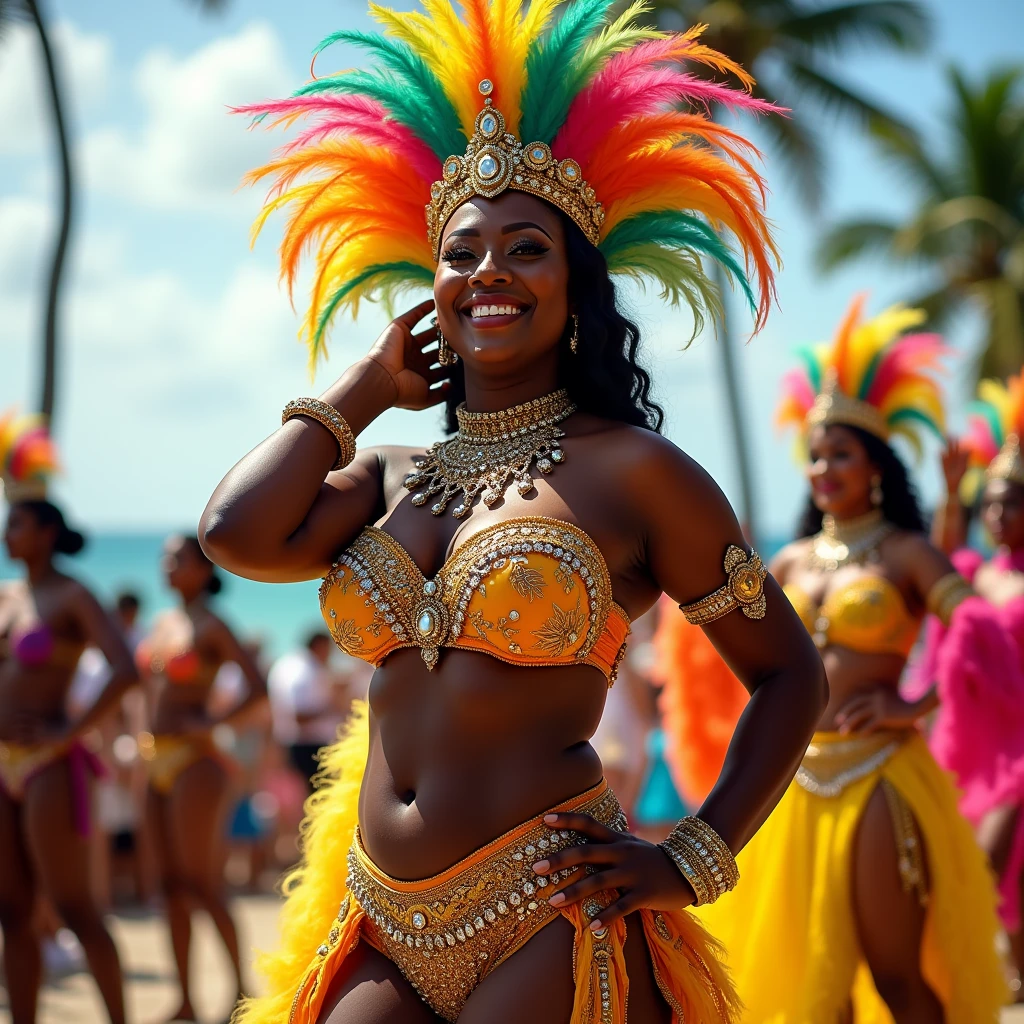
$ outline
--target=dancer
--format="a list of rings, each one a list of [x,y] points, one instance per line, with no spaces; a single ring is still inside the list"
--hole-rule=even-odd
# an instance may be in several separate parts
[[[1024,870],[1024,741],[1024,465],[1020,452],[1020,439],[1024,434],[1024,373],[1006,382],[982,381],[970,415],[968,431],[958,447],[969,456],[972,467],[985,473],[980,508],[982,524],[998,549],[989,561],[970,549],[955,551],[952,558],[985,603],[946,629],[936,622],[930,630],[920,677],[938,679],[942,702],[930,744],[940,764],[955,774],[962,793],[961,810],[977,826],[978,836],[1000,880],[1000,915],[1010,939],[1017,973],[1024,971],[1024,938],[1021,933],[1021,875]],[[948,490],[948,537],[963,537],[958,478],[967,467],[958,458]]]
[[[139,736],[139,748],[149,776],[147,827],[157,855],[182,1003],[170,1020],[195,1021],[188,971],[191,940],[191,911],[194,905],[208,912],[230,956],[239,995],[243,989],[237,932],[227,905],[223,876],[223,851],[232,796],[232,767],[213,740],[214,729],[219,726],[241,727],[260,710],[267,693],[264,678],[236,637],[208,605],[208,598],[221,590],[221,581],[194,536],[172,536],[165,545],[163,567],[168,584],[181,597],[181,607],[160,615],[135,654],[150,692],[150,731]],[[206,706],[220,666],[230,662],[238,664],[248,682],[248,695],[234,710],[213,721]]]
[[[916,444],[922,427],[941,433],[944,411],[934,373],[943,346],[935,335],[905,333],[923,322],[924,314],[897,306],[865,321],[862,296],[851,304],[832,345],[803,350],[805,367],[786,376],[780,421],[800,427],[806,440],[811,494],[798,540],[781,551],[772,568],[820,649],[830,684],[830,701],[793,784],[739,861],[746,885],[704,915],[725,940],[749,1021],[782,1024],[846,1020],[852,998],[855,1020],[959,1024],[995,1022],[1006,992],[995,951],[995,896],[986,866],[967,823],[957,811],[955,790],[933,759],[916,725],[936,704],[934,688],[911,704],[896,688],[927,608],[947,621],[970,588],[930,544],[907,472],[889,442],[897,434]]]
[[[80,740],[108,714],[138,677],[123,638],[87,588],[55,567],[54,555],[74,555],[85,545],[83,536],[66,525],[62,512],[47,498],[47,483],[57,464],[55,448],[41,418],[10,413],[0,418],[0,468],[9,509],[4,537],[9,557],[25,566],[25,582],[0,585],[0,925],[4,941],[4,965],[12,1024],[35,1022],[42,958],[33,923],[34,906],[44,893],[66,925],[77,934],[113,1024],[125,1020],[121,969],[118,954],[91,889],[93,845],[90,840],[90,777],[100,766]],[[80,656],[89,644],[98,647],[112,668],[105,686],[81,718],[71,723],[65,718],[65,702]]]
[[[698,259],[716,259],[735,275],[763,318],[771,300],[773,251],[749,144],[705,115],[678,111],[677,101],[713,98],[737,108],[766,109],[744,93],[702,82],[678,68],[685,60],[744,74],[696,39],[633,26],[635,8],[610,23],[608,0],[577,0],[556,23],[553,3],[466,4],[465,23],[449,0],[431,1],[426,16],[373,8],[389,34],[337,33],[380,54],[381,65],[314,81],[294,98],[250,109],[258,116],[320,115],[281,157],[253,177],[278,177],[270,207],[292,210],[283,253],[287,274],[307,245],[321,247],[306,333],[316,358],[333,313],[363,297],[431,283],[435,297],[400,316],[322,398],[289,402],[283,426],[228,474],[203,514],[203,543],[219,565],[270,582],[325,576],[320,605],[334,639],[344,650],[376,665],[368,714],[345,742],[321,755],[327,782],[310,799],[303,864],[288,883],[281,952],[270,959],[270,992],[239,1015],[246,1024],[453,1021],[621,1022],[630,1020],[723,1022],[735,1009],[717,947],[682,907],[712,900],[737,881],[731,851],[746,843],[793,772],[825,700],[820,660],[782,594],[744,543],[733,512],[708,476],[656,432],[662,418],[638,359],[639,331],[620,314],[608,270],[652,278],[700,312],[718,301]],[[684,819],[660,848],[631,836],[590,744],[630,625],[664,590],[698,615],[754,694],[719,783],[695,817]],[[399,447],[356,449],[355,436],[388,407],[425,408],[444,400],[453,437],[423,452]],[[733,231],[761,286],[754,299],[742,267],[702,217]],[[366,762],[356,830],[352,800]],[[438,327],[415,332],[433,308]]]

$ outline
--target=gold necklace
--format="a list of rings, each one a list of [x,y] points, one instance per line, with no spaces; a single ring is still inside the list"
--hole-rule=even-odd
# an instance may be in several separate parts
[[[876,509],[863,515],[845,520],[838,520],[830,514],[823,516],[822,529],[813,539],[807,561],[811,568],[831,572],[846,564],[862,564],[867,561],[876,559],[880,544],[894,529],[880,510]]]
[[[468,412],[462,403],[456,411],[459,428],[454,438],[434,443],[424,456],[414,457],[415,471],[404,480],[406,488],[417,491],[410,499],[415,506],[425,505],[431,496],[440,495],[429,508],[434,515],[442,514],[450,501],[460,490],[464,496],[451,512],[455,518],[462,518],[469,513],[478,496],[489,509],[500,501],[510,482],[514,480],[519,494],[526,495],[535,485],[529,469],[534,462],[541,473],[548,474],[566,457],[557,442],[565,434],[557,425],[577,410],[564,388],[550,394],[511,408],[494,412]]]

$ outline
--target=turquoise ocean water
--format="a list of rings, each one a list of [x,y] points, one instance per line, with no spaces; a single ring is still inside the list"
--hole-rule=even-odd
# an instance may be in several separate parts
[[[296,584],[261,584],[221,572],[225,587],[214,600],[215,607],[241,638],[260,637],[266,656],[276,656],[302,642],[311,630],[322,625],[317,597],[318,581]],[[65,571],[87,583],[102,602],[109,605],[121,589],[130,589],[138,593],[143,602],[142,619],[147,623],[156,612],[173,605],[175,597],[165,586],[159,566],[162,546],[167,535],[163,533],[95,533],[89,535],[87,546],[80,555],[62,561]],[[0,580],[19,577],[18,567],[9,562],[0,544]],[[761,544],[763,558],[768,559],[785,541],[781,538],[770,538]]]
[[[91,587],[102,603],[110,604],[121,589],[130,589],[138,593],[142,601],[142,620],[147,623],[155,613],[174,604],[175,596],[165,586],[159,563],[166,533],[94,533],[89,535],[86,548],[77,557],[62,559],[62,568]],[[214,600],[215,607],[241,638],[261,637],[266,655],[277,655],[303,641],[308,632],[322,623],[317,597],[318,581],[296,584],[262,584],[222,573],[224,588]],[[0,580],[19,577],[19,567],[11,564],[0,544]]]

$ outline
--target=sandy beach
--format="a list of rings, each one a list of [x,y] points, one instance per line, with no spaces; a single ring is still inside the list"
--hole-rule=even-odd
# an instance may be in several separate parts
[[[176,992],[168,942],[162,919],[154,914],[114,914],[110,919],[124,961],[130,1019],[135,1024],[162,1024],[175,1007]],[[224,1022],[231,997],[228,964],[209,923],[202,915],[195,915],[195,943],[192,965],[197,1008],[202,1024]],[[46,985],[41,998],[39,1024],[104,1024],[105,1019],[90,977],[83,973]],[[249,950],[270,946],[275,940],[278,901],[272,896],[247,896],[236,899],[233,903],[244,949]],[[1004,1010],[1001,1024],[1024,1024],[1024,1007]],[[0,987],[0,1021],[10,1021],[4,992]]]

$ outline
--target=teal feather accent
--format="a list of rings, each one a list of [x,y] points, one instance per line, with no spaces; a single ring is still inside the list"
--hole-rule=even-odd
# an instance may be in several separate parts
[[[752,310],[756,311],[757,306],[754,294],[744,270],[730,249],[708,224],[693,216],[676,210],[659,210],[645,212],[626,219],[617,224],[599,246],[606,259],[617,252],[643,243],[652,242],[670,249],[689,249],[710,257],[722,265],[739,284]]]
[[[520,137],[524,140],[551,143],[565,120],[571,103],[585,82],[574,69],[578,58],[591,36],[602,27],[614,0],[573,0],[560,19],[546,36],[533,41],[527,54],[525,69],[526,80],[521,97]]]
[[[862,381],[858,390],[857,398],[862,401],[866,401],[881,362],[890,350],[888,346],[879,350],[872,358],[865,371]]]
[[[352,293],[365,286],[366,298],[375,298],[377,291],[387,303],[405,289],[419,287],[433,288],[434,271],[415,263],[403,261],[371,265],[355,277],[347,281],[334,291],[319,316],[311,345],[311,366],[315,364],[323,344],[323,336],[339,304],[351,297]]]
[[[997,410],[987,402],[975,401],[968,404],[966,412],[969,416],[973,415],[985,419],[988,423],[996,445],[1001,448],[1005,440],[1001,419]]]
[[[820,361],[812,346],[799,346],[795,353],[803,364],[808,376],[814,394],[820,393],[822,386],[822,370]]]
[[[906,421],[913,421],[924,425],[941,441],[946,440],[943,431],[933,418],[920,410],[912,408],[906,408],[895,411],[888,418],[890,427],[898,423]]]
[[[468,144],[455,109],[441,83],[423,59],[405,43],[382,35],[349,30],[337,32],[323,40],[314,51],[315,56],[337,41],[362,47],[378,58],[378,66],[372,69],[347,72],[310,83],[295,93],[301,95],[328,90],[367,95],[385,104],[395,119],[409,128],[430,147],[441,162],[453,153],[462,153]]]
[[[623,246],[607,257],[608,269],[612,273],[633,278],[643,287],[649,279],[661,284],[660,298],[676,306],[687,304],[694,318],[694,331],[690,341],[703,329],[706,317],[717,319],[721,312],[721,297],[713,282],[702,269],[699,256],[689,249],[678,250],[666,248],[656,242],[646,241],[627,247]]]

